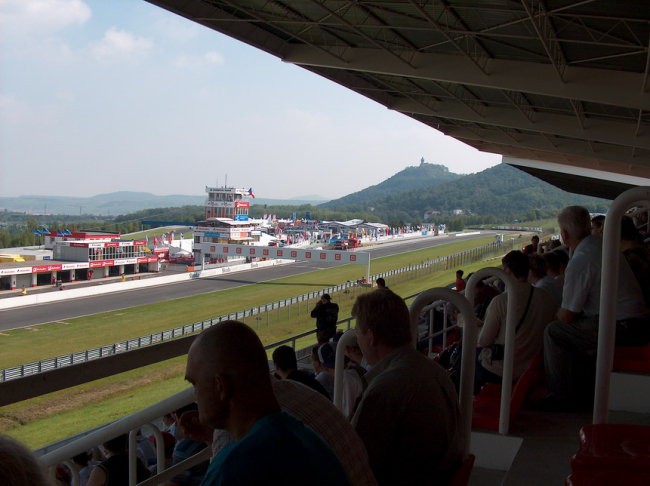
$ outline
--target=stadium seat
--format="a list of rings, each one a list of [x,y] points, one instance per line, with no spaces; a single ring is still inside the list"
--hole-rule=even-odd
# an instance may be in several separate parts
[[[650,373],[650,344],[642,346],[620,346],[615,348],[613,367],[613,371],[636,373]]]
[[[591,424],[583,426],[579,433],[579,450],[572,458],[571,465],[574,472],[581,471],[588,471],[598,469],[619,469],[629,471],[640,471],[650,474],[650,426],[622,424]]]
[[[500,410],[501,389],[501,385],[489,383],[483,386],[479,394],[474,397],[472,421],[472,427],[476,429],[498,430]],[[510,420],[514,419],[523,405],[530,391],[541,380],[542,355],[540,354],[533,359],[526,370],[513,386],[511,397]]]
[[[469,482],[475,459],[475,456],[472,454],[468,454],[468,455],[461,465],[449,481],[448,486],[466,486]]]

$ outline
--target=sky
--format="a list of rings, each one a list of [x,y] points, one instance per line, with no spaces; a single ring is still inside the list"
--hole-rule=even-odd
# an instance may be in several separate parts
[[[500,162],[501,156],[481,152],[342,87],[256,49],[140,0],[0,0],[0,195],[72,195],[84,197],[117,191],[141,191],[156,194],[203,195],[207,184],[253,188],[256,197],[285,199],[311,195],[334,199],[379,183],[408,166],[418,165],[423,156],[426,162],[445,165],[455,173],[476,173]]]

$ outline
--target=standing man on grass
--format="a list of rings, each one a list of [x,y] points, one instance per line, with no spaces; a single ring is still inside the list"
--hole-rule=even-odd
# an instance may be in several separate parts
[[[325,293],[318,302],[311,312],[311,317],[316,318],[317,338],[319,345],[327,342],[335,336],[336,332],[336,325],[338,318],[339,306],[335,303],[331,302],[331,298],[329,294]]]

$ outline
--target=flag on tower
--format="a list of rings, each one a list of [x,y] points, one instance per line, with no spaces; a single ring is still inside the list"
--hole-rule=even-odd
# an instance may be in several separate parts
[[[249,196],[252,196],[250,197],[255,198],[255,196],[253,192],[252,188],[249,188],[248,191]]]

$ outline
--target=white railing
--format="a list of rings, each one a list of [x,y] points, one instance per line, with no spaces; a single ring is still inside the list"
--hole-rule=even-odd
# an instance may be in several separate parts
[[[650,187],[637,187],[628,190],[619,195],[613,202],[608,211],[604,227],[603,238],[602,266],[599,321],[596,380],[593,416],[593,424],[606,423],[609,409],[609,403],[610,381],[614,354],[616,330],[616,316],[619,270],[621,227],[621,219],[627,209],[633,206],[647,206],[650,201]]]
[[[417,325],[422,310],[433,302],[439,300],[448,301],[457,308],[464,321],[462,344],[464,351],[461,358],[461,373],[459,395],[459,400],[461,416],[465,429],[466,446],[464,454],[468,454],[470,449],[472,417],[473,390],[475,367],[475,353],[467,350],[474,350],[476,347],[478,330],[477,319],[474,314],[473,307],[461,293],[445,288],[434,288],[420,293],[411,304],[409,309],[412,327]]]
[[[515,310],[516,303],[514,298],[507,298],[506,323],[506,329],[504,346],[505,350],[504,352],[500,408],[499,423],[499,433],[504,435],[508,433],[509,429],[510,415],[510,403],[513,379],[514,341],[516,331],[517,319]],[[476,287],[479,281],[491,276],[495,276],[504,282],[506,290],[509,296],[514,296],[514,279],[507,274],[501,269],[494,267],[487,267],[476,272],[470,277],[465,290],[468,302],[474,302]],[[463,352],[463,359],[467,353]],[[475,357],[474,352],[471,356]]]

